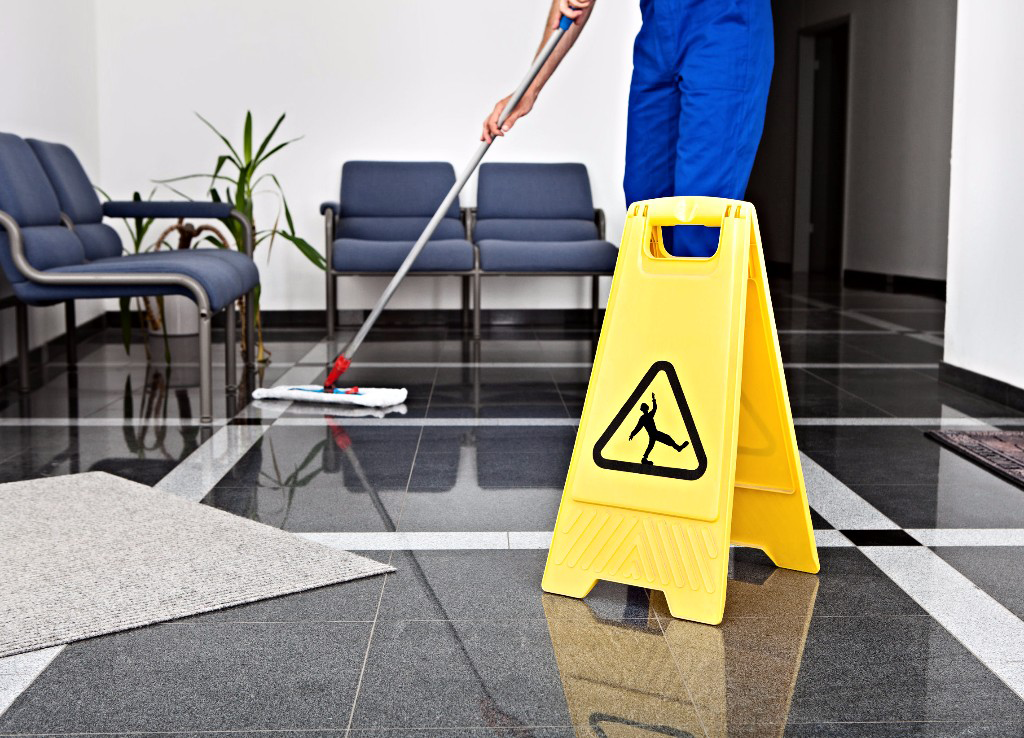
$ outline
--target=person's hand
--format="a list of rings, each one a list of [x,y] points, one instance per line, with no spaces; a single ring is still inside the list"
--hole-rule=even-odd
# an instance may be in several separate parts
[[[491,143],[495,137],[504,136],[512,127],[518,119],[532,110],[536,97],[528,90],[523,96],[503,124],[499,128],[498,121],[504,109],[511,97],[510,95],[498,101],[490,115],[484,121],[482,134],[480,140]]]
[[[562,15],[568,17],[574,21],[592,4],[593,0],[560,0],[559,5],[559,10]]]

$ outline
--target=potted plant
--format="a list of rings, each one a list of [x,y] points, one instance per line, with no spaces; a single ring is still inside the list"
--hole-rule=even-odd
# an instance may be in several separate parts
[[[275,142],[275,137],[286,116],[282,114],[258,144],[254,146],[252,112],[247,110],[243,127],[241,144],[237,146],[204,117],[196,113],[197,117],[223,142],[224,152],[218,155],[211,173],[198,173],[156,181],[186,199],[193,199],[175,186],[182,181],[197,179],[209,180],[206,196],[217,202],[229,202],[253,224],[252,242],[255,249],[265,243],[269,252],[277,235],[293,244],[312,263],[320,269],[326,269],[325,256],[296,234],[292,217],[281,183],[273,173],[266,171],[266,161],[301,137]],[[278,211],[271,227],[258,227],[253,205],[257,195],[262,195],[276,205]],[[257,359],[262,362],[267,360],[269,355],[264,347],[259,309],[260,291],[257,287],[255,324],[257,329]],[[232,244],[220,234],[208,232],[201,235],[195,245],[207,241],[220,248],[231,248]],[[244,243],[242,227],[236,220],[227,219],[223,221],[235,244]]]

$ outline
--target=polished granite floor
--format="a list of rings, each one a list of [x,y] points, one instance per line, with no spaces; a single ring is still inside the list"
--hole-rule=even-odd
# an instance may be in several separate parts
[[[147,362],[140,346],[127,356],[114,332],[85,342],[73,373],[58,355],[34,374],[37,386],[28,397],[0,387],[0,482],[100,469],[394,565],[390,574],[0,660],[0,734],[347,736],[351,738],[635,738],[661,736],[1024,736],[1024,492],[928,440],[923,431],[941,427],[1024,427],[1024,414],[938,382],[944,305],[930,298],[774,282],[772,295],[823,568],[817,576],[775,569],[758,550],[732,549],[725,621],[717,628],[673,620],[660,593],[603,583],[583,602],[541,593],[539,584],[596,343],[588,331],[536,327],[490,329],[477,347],[454,328],[378,329],[348,376],[351,383],[408,386],[411,396],[402,411],[383,417],[264,402],[245,405],[218,391],[215,428],[195,426],[197,370],[185,347],[177,347],[172,367]],[[315,382],[335,349],[317,330],[268,333],[272,360],[250,383]]]

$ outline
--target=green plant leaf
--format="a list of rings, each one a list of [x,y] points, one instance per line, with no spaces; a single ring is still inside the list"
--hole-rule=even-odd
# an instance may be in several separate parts
[[[300,140],[302,140],[303,136],[294,138],[277,145],[269,151],[261,158],[257,156],[256,163],[257,166],[261,164],[271,157],[275,153],[279,151],[287,146]]]
[[[240,168],[242,165],[241,158],[227,137],[223,134],[206,119],[196,111],[195,115],[212,131],[218,136],[227,147],[233,156],[232,159]]]
[[[243,142],[244,160],[247,166],[252,160],[252,115],[251,111],[247,111],[246,116],[243,135]]]
[[[213,179],[218,181],[235,182],[236,179],[222,174],[196,173],[172,178],[152,180],[158,184],[166,186],[171,183],[194,179]]]
[[[318,268],[322,270],[326,270],[326,261],[324,256],[316,249],[305,240],[297,236],[281,231],[279,235],[290,242],[297,247],[300,252],[312,263]]]
[[[275,123],[258,148],[254,158],[258,161],[271,140],[286,117],[286,113],[282,113]]]

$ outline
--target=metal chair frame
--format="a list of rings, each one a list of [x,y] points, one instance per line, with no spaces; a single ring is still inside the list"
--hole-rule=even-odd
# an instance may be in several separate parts
[[[211,424],[213,419],[211,338],[213,317],[208,294],[199,282],[193,278],[182,274],[150,273],[91,273],[87,274],[55,273],[36,269],[26,258],[21,227],[9,213],[0,210],[0,226],[9,236],[11,258],[16,269],[28,280],[39,284],[61,286],[88,286],[109,285],[126,287],[137,286],[162,286],[182,288],[190,292],[199,309],[200,423],[206,425]],[[28,391],[30,385],[29,370],[29,340],[27,304],[18,300],[16,309],[19,386],[22,391]],[[234,301],[224,308],[226,320],[225,339],[227,350],[226,364],[227,386],[232,391],[237,380],[234,348],[236,338]],[[255,288],[246,295],[246,347],[245,362],[247,367],[254,367],[255,322]],[[75,325],[74,300],[67,300],[65,304],[65,317],[67,324],[66,344],[69,365],[74,365],[76,358],[74,331]],[[242,246],[245,254],[252,258],[252,228],[247,216],[233,209],[228,216],[241,224],[245,235]],[[62,214],[62,222],[73,231],[74,225],[66,214]]]

